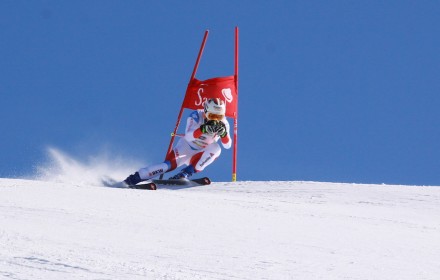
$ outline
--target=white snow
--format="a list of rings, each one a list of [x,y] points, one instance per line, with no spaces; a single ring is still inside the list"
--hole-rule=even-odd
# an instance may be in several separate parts
[[[216,182],[209,186],[180,189],[163,188],[156,191],[113,189],[86,182],[63,181],[58,178],[54,181],[11,179],[0,179],[0,279],[234,279],[390,279],[403,280],[440,279],[440,187],[429,187],[300,182]]]

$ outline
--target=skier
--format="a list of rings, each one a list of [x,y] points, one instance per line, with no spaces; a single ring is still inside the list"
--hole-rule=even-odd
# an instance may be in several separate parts
[[[168,179],[187,179],[195,173],[202,171],[221,155],[221,150],[220,145],[216,142],[220,139],[223,147],[228,150],[231,146],[231,139],[229,135],[230,126],[225,116],[226,110],[226,104],[221,98],[212,98],[205,101],[204,108],[192,112],[188,118],[184,137],[180,138],[178,142],[171,152],[166,157],[164,162],[142,168],[128,177],[121,183],[125,186],[135,185],[142,181],[148,180],[170,171],[174,170],[183,165],[187,165],[179,173]]]

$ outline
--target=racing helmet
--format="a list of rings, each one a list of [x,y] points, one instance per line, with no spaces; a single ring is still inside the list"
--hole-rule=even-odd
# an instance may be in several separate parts
[[[224,101],[222,99],[218,98],[210,98],[205,101],[204,108],[205,117],[209,120],[213,120],[220,121],[225,117],[226,109],[226,105]]]

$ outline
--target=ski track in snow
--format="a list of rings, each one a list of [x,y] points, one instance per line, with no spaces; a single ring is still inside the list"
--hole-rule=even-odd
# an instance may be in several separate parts
[[[14,179],[0,179],[0,279],[230,279],[409,279],[440,279],[440,187],[430,187],[346,184],[310,182],[252,182],[214,183],[209,186],[178,189],[163,188],[156,191],[113,189],[94,185]]]

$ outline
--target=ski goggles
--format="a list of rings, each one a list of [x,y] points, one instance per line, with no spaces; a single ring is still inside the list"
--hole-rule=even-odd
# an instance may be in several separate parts
[[[219,121],[223,120],[224,116],[225,115],[220,114],[208,113],[210,112],[206,113],[206,118],[209,120],[215,120]]]

